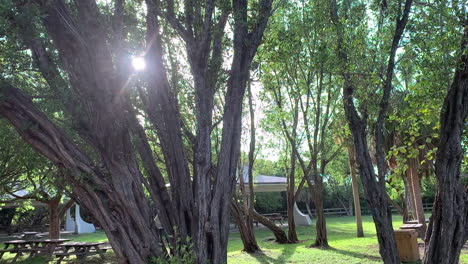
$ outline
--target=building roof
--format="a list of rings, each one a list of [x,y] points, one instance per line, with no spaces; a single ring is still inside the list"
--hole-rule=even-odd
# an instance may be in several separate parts
[[[254,180],[253,184],[282,184],[286,185],[287,183],[287,178],[285,177],[274,176],[260,175],[261,174],[256,175],[254,174],[253,180]],[[243,174],[244,182],[247,183],[249,182],[248,171],[248,166],[244,166],[243,169]],[[239,181],[238,179],[238,183],[239,185]]]
[[[257,192],[279,192],[286,191],[287,183],[287,178],[278,176],[256,175],[254,173],[254,191]],[[242,175],[244,179],[245,187],[247,189],[249,188],[248,183],[249,183],[248,176],[248,166],[244,166]],[[238,186],[240,182],[238,179],[237,184]]]

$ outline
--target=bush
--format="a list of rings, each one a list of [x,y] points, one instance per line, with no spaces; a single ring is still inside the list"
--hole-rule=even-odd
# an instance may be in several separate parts
[[[255,196],[255,209],[260,213],[272,213],[282,211],[286,211],[286,196],[285,192],[264,192],[260,193],[256,193]]]

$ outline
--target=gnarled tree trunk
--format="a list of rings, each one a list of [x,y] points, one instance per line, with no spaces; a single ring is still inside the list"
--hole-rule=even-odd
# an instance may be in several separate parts
[[[218,21],[214,21],[214,1],[200,1],[197,6],[204,5],[204,14],[193,5],[185,6],[188,16],[184,26],[174,14],[174,3],[170,0],[165,1],[165,16],[186,42],[190,60],[194,63],[194,78],[197,84],[197,98],[209,98],[197,105],[198,128],[195,145],[194,175],[191,174],[182,134],[182,122],[177,100],[167,79],[158,17],[161,13],[160,1],[147,0],[147,76],[147,86],[139,91],[140,104],[133,105],[129,82],[132,73],[125,64],[119,45],[122,40],[124,0],[117,0],[111,28],[94,0],[82,0],[71,3],[61,0],[37,0],[46,33],[51,40],[60,58],[63,69],[59,69],[49,55],[44,41],[24,36],[25,41],[30,47],[37,66],[57,97],[65,101],[64,110],[72,116],[74,135],[80,136],[81,140],[74,141],[33,104],[32,100],[20,90],[12,86],[2,77],[0,81],[0,114],[11,122],[25,141],[65,171],[65,180],[71,186],[73,199],[92,213],[104,229],[120,263],[144,264],[156,257],[176,257],[183,253],[172,247],[169,255],[161,244],[161,238],[154,220],[156,210],[172,246],[181,241],[187,246],[194,244],[194,252],[198,263],[226,263],[229,207],[235,182],[235,170],[239,155],[241,127],[242,103],[251,62],[259,45],[272,9],[272,0],[260,0],[255,26],[248,27],[247,1],[234,0]],[[211,165],[210,130],[211,97],[204,93],[213,87],[202,82],[211,83],[219,73],[205,65],[220,65],[221,61],[213,64],[206,58],[221,51],[222,33],[230,9],[234,11],[234,56],[229,78],[224,110],[222,143],[215,172],[207,172]],[[156,163],[149,140],[139,122],[134,108],[141,106],[157,134],[165,165],[165,178]],[[194,33],[191,19],[203,21],[201,31]],[[62,71],[67,74],[69,82],[61,76]],[[171,185],[170,191],[166,187],[166,177]],[[29,8],[18,3],[17,9]]]
[[[412,4],[412,0],[406,0],[403,12],[399,14],[397,19],[387,66],[386,77],[383,83],[383,93],[380,103],[380,107],[376,124],[375,135],[377,165],[378,169],[378,175],[375,174],[373,164],[367,143],[367,115],[360,116],[354,101],[354,94],[356,87],[351,78],[348,63],[348,55],[344,41],[345,27],[339,17],[337,1],[333,0],[331,4],[331,18],[337,29],[337,46],[338,56],[343,67],[342,74],[344,80],[343,93],[344,97],[343,99],[346,118],[353,137],[354,146],[356,151],[356,157],[367,203],[372,212],[373,219],[375,224],[379,243],[379,252],[385,264],[395,264],[400,263],[399,256],[395,241],[392,223],[392,217],[385,188],[385,178],[387,173],[387,169],[383,149],[383,127],[389,103],[395,64],[395,57],[397,49],[407,23]]]
[[[265,226],[272,231],[275,236],[277,242],[281,244],[284,244],[289,242],[285,232],[273,222],[271,221],[267,218],[258,213],[259,212],[254,211],[253,214],[254,219],[258,221],[260,223]]]
[[[310,247],[329,248],[327,234],[325,214],[324,215],[323,196],[323,185],[322,178],[323,177],[319,176],[315,178],[313,196],[317,217],[316,226],[316,237],[315,242]]]
[[[231,205],[231,212],[233,215],[236,221],[244,248],[242,250],[248,253],[254,253],[260,251],[260,249],[256,241],[254,234],[251,229],[250,231],[245,220],[244,213],[245,213],[239,204],[235,201],[233,201]]]
[[[463,133],[468,110],[468,25],[465,20],[464,35],[461,50],[461,57],[457,65],[453,82],[446,96],[442,109],[440,119],[441,123],[440,130],[440,139],[435,162],[435,170],[437,182],[437,187],[436,198],[428,230],[426,236],[426,248],[423,262],[426,264],[457,264],[459,260],[461,249],[468,239],[468,196],[463,186],[460,181],[460,166],[464,155],[461,144],[461,140]]]

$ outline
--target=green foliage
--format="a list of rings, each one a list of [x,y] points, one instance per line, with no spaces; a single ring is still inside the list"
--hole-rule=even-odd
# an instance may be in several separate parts
[[[180,237],[176,243],[176,247],[169,243],[169,247],[167,250],[170,252],[175,252],[177,253],[168,257],[162,256],[156,257],[151,260],[150,263],[155,264],[193,264],[197,263],[196,252],[195,252],[193,243],[189,237],[187,237],[187,241],[181,241]]]
[[[263,175],[276,176],[285,176],[287,172],[286,173],[285,169],[279,161],[275,161],[263,159],[256,159],[255,161],[255,165],[254,169],[255,173]]]
[[[255,207],[258,212],[263,213],[273,213],[286,210],[286,201],[281,192],[263,192],[261,193],[256,193],[255,196]]]

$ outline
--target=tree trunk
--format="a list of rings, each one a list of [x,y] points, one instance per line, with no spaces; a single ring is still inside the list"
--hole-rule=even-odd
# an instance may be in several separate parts
[[[408,169],[409,173],[406,174],[409,176],[409,182],[412,187],[411,189],[412,191],[411,195],[412,199],[412,203],[414,206],[416,219],[418,220],[418,223],[423,225],[422,232],[417,232],[424,238],[427,227],[425,219],[424,211],[423,207],[421,190],[420,179],[418,173],[418,164],[417,160],[413,158],[409,160]]]
[[[248,221],[249,216],[252,217],[251,215],[250,204],[253,202],[247,193],[245,189],[245,171],[243,167],[238,170],[241,171],[239,179],[239,185],[242,197],[242,206],[238,203],[235,194],[231,205],[231,214],[233,214],[236,220],[244,247],[243,251],[250,253],[254,253],[260,250],[256,240],[253,228],[253,220]],[[249,188],[253,188],[253,183],[249,182]],[[246,175],[249,177],[249,181],[253,181],[250,175]],[[249,174],[251,172],[249,168],[247,172]],[[253,191],[249,190],[249,194]]]
[[[415,219],[414,214],[413,215],[414,209],[412,195],[412,188],[409,182],[409,179],[408,172],[406,172],[406,177],[403,177],[404,185],[405,189],[404,192],[403,210],[404,208],[403,217],[403,222],[409,221],[413,219]]]
[[[379,243],[379,252],[385,264],[395,264],[400,263],[399,256],[395,241],[392,223],[392,217],[385,188],[385,177],[387,173],[385,158],[385,154],[383,151],[383,127],[388,108],[394,72],[396,52],[411,11],[412,0],[406,0],[403,12],[399,14],[396,24],[391,47],[389,59],[387,64],[386,77],[383,83],[383,91],[375,130],[376,154],[378,171],[378,175],[375,174],[374,168],[367,143],[367,114],[361,115],[358,112],[354,101],[355,99],[353,95],[356,89],[355,84],[351,77],[345,40],[345,27],[342,23],[339,16],[337,1],[335,0],[331,2],[331,18],[337,30],[337,48],[338,56],[343,67],[342,76],[344,80],[343,91],[343,100],[346,118],[351,132],[356,153],[356,158],[367,203],[372,212],[373,219],[375,224]]]
[[[289,189],[287,193],[288,197],[287,196],[288,202],[287,206],[288,224],[288,239],[290,243],[297,243],[298,239],[296,230],[296,226],[294,216],[294,212],[295,198],[290,196],[294,196],[294,188],[293,190]]]
[[[291,163],[289,176],[287,180],[288,184],[287,189],[287,205],[288,227],[288,239],[290,243],[294,243],[298,242],[298,239],[296,231],[296,226],[294,216],[294,206],[296,201],[295,192],[295,180],[296,160],[296,156],[292,150],[291,155]]]
[[[254,210],[253,215],[254,219],[272,231],[275,236],[276,240],[277,243],[284,244],[289,243],[286,233],[280,227],[276,226],[276,224],[260,214]]]
[[[73,186],[73,198],[91,212],[105,230],[120,263],[146,263],[151,255],[160,253],[156,227],[151,226],[149,204],[145,197],[141,182],[131,172],[136,172],[134,164],[113,155],[113,166],[108,168],[102,168],[94,165],[90,158],[71,141],[62,130],[49,121],[46,116],[35,107],[30,99],[20,91],[0,79],[0,92],[8,97],[0,101],[0,113],[14,125],[20,135],[39,152],[47,157],[59,166],[68,171],[64,178]],[[25,124],[36,124],[35,128],[24,129]],[[106,145],[106,147],[119,146],[119,141],[112,141],[113,145]],[[102,175],[114,175],[111,179],[103,180]],[[102,158],[107,162],[111,162],[108,155]],[[118,153],[131,153],[131,150],[122,150]],[[135,186],[131,189],[127,189],[126,186]],[[84,181],[83,175],[87,176]]]
[[[254,253],[260,251],[260,249],[256,241],[254,234],[251,230],[248,229],[248,225],[245,220],[247,220],[246,219],[240,205],[235,201],[233,201],[231,205],[231,212],[235,218],[239,229],[240,236],[244,246],[243,251],[247,252],[248,253]]]
[[[314,190],[313,194],[314,202],[316,210],[317,217],[316,226],[316,237],[315,242],[310,246],[312,247],[325,248],[329,248],[328,242],[326,225],[326,221],[324,212],[323,201],[323,184],[320,176],[314,178],[316,179],[314,186]]]
[[[194,246],[197,263],[221,264],[226,262],[227,251],[229,207],[235,182],[235,170],[239,155],[241,128],[242,103],[251,62],[261,41],[272,7],[272,0],[261,0],[258,6],[258,16],[253,27],[249,27],[248,1],[233,0],[232,5],[234,25],[234,52],[224,107],[222,143],[214,176],[209,174],[211,154],[209,135],[211,127],[209,115],[212,97],[208,97],[207,105],[203,102],[196,104],[200,136],[195,155],[194,176],[190,172],[185,146],[181,134],[181,121],[178,102],[167,79],[158,18],[161,2],[147,0],[147,46],[147,86],[139,94],[145,113],[157,134],[160,148],[164,155],[165,172],[163,176],[152,155],[152,151],[144,130],[139,127],[128,86],[133,72],[115,61],[121,61],[109,42],[108,36],[113,35],[95,1],[85,0],[73,2],[58,1],[35,1],[42,12],[43,25],[56,50],[51,48],[52,52],[56,52],[63,68],[59,70],[45,49],[31,48],[35,61],[40,62],[39,69],[57,96],[67,104],[63,107],[71,115],[73,134],[82,137],[75,141],[35,106],[30,98],[0,78],[0,114],[11,122],[22,137],[39,152],[68,173],[64,177],[71,187],[73,199],[92,213],[104,229],[120,263],[146,264],[154,257],[166,257],[166,247],[161,246],[161,238],[154,222],[155,215],[152,206],[156,206],[169,241],[180,241],[186,247]],[[214,21],[215,2],[206,1],[203,18],[203,36],[198,35],[183,25],[178,29],[184,40],[190,40],[188,52],[202,52],[202,57],[216,51],[210,49],[223,39],[222,34],[218,41],[211,39],[212,25],[219,21]],[[214,80],[210,74],[206,74],[210,80],[199,78],[198,69],[218,75],[216,71],[209,71],[206,58],[195,58],[197,64],[193,70],[195,82]],[[197,99],[202,98],[212,85],[197,84]],[[57,87],[52,80],[62,79],[61,73],[67,74],[65,85]],[[116,20],[123,19],[123,5],[116,12]],[[172,196],[165,187],[165,179],[170,180]],[[171,254],[176,257],[183,252],[171,247]],[[201,49],[192,51],[190,43]],[[141,171],[140,165],[145,169],[146,175]],[[169,24],[174,20],[167,16]],[[201,38],[201,43],[193,43]]]
[[[351,170],[352,188],[354,205],[354,209],[356,218],[357,233],[357,237],[364,237],[364,235],[362,223],[362,219],[360,202],[359,193],[359,186],[357,181],[356,170],[356,163],[354,147],[349,145],[348,150],[349,160],[350,172]]]
[[[437,182],[437,187],[436,198],[428,230],[426,236],[426,245],[424,259],[424,264],[455,264],[459,262],[460,253],[463,246],[468,238],[468,198],[460,179],[460,166],[464,155],[461,144],[464,126],[468,111],[468,25],[465,24],[463,41],[460,53],[461,57],[456,69],[454,79],[445,99],[441,112],[440,121],[440,139],[435,162],[435,171]]]
[[[255,198],[254,193],[253,174],[253,170],[255,159],[256,136],[255,133],[255,116],[252,97],[253,98],[251,87],[251,81],[249,80],[247,85],[248,91],[248,99],[250,118],[250,143],[248,157],[248,179],[249,191],[248,195],[245,195],[245,188],[243,191],[243,195],[247,206],[245,209],[245,222],[247,231],[250,239],[248,248],[246,248],[244,244],[244,250],[251,253],[261,251],[256,240],[253,224],[253,220],[254,202]],[[243,180],[240,184],[244,185]]]
[[[58,199],[52,200],[48,202],[49,214],[49,239],[59,239],[60,237],[60,233],[61,217],[63,217],[64,216],[59,214],[59,210],[60,198]]]

